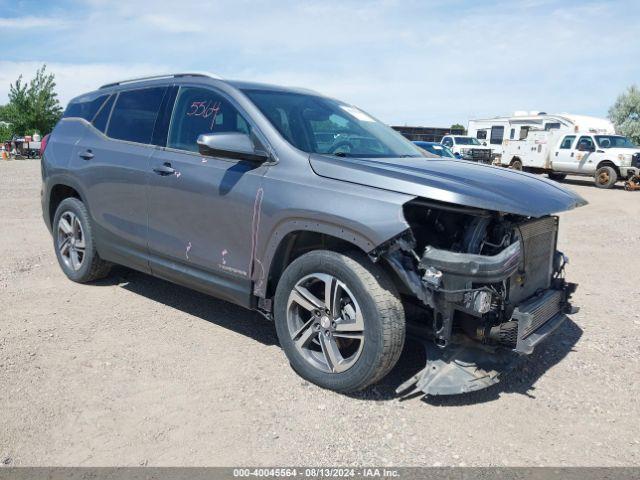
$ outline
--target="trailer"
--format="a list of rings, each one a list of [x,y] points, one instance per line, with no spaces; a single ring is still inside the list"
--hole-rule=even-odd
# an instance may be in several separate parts
[[[535,130],[550,131],[558,130],[562,132],[573,132],[582,131],[601,134],[614,134],[615,130],[613,125],[609,120],[596,117],[563,113],[559,114],[548,114],[544,112],[533,111],[531,112],[517,111],[511,116],[507,116],[470,120],[468,126],[468,135],[476,138],[482,142],[487,142],[492,149],[495,157],[499,158],[503,153],[506,146],[513,141],[521,141],[526,139],[531,131]]]

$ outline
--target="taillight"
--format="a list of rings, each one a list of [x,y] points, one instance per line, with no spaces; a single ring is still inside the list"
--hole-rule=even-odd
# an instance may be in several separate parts
[[[43,157],[48,141],[50,134],[46,134],[42,139],[41,142],[40,152],[40,156]]]

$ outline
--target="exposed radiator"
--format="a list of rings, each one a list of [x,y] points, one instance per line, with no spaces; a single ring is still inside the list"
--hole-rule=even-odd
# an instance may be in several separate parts
[[[517,228],[522,244],[523,259],[519,270],[511,279],[509,298],[511,304],[517,304],[535,294],[538,290],[549,288],[553,271],[553,259],[556,247],[558,224],[558,217],[546,217],[521,224]]]

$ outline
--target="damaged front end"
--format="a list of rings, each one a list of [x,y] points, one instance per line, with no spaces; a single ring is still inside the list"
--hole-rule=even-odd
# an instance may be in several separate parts
[[[408,320],[408,330],[426,340],[427,364],[425,368],[398,388],[398,393],[410,390],[431,395],[452,395],[482,389],[498,382],[501,374],[511,369],[521,356],[532,353],[535,347],[559,326],[574,309],[569,300],[577,285],[564,281],[563,274],[566,257],[556,250],[558,219],[553,216],[534,218],[455,206],[417,199],[405,204],[404,213],[410,229],[371,253],[376,257],[384,259],[399,278],[403,292],[419,313]]]

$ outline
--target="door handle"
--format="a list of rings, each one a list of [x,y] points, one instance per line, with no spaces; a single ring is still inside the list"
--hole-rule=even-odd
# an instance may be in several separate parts
[[[569,156],[574,157],[574,152],[571,152],[571,155]]]
[[[85,160],[90,160],[95,157],[91,150],[87,150],[78,154],[79,156],[80,157]]]
[[[162,176],[166,176],[171,175],[175,173],[175,169],[172,168],[170,163],[167,162],[162,165],[158,167],[153,168],[153,171],[157,174]]]

